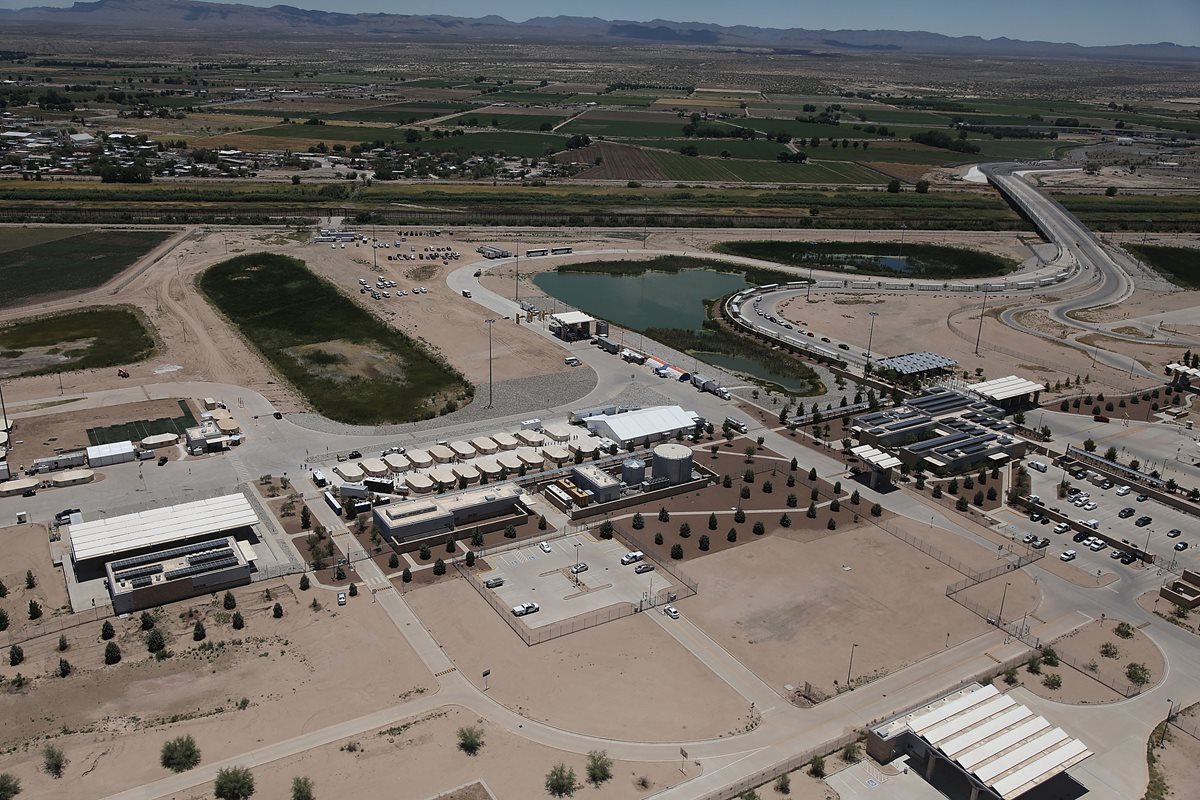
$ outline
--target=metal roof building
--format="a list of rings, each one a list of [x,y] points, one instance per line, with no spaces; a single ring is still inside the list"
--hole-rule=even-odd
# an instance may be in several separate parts
[[[590,431],[613,440],[622,445],[632,442],[652,441],[673,436],[678,432],[687,433],[696,426],[696,415],[677,406],[658,406],[620,414],[589,417],[584,421]]]
[[[874,728],[871,750],[892,744],[893,756],[906,749],[925,760],[925,778],[930,781],[938,767],[953,766],[970,781],[972,800],[982,797],[1012,800],[1055,778],[1092,755],[1086,745],[993,686],[974,684]]]
[[[257,524],[259,519],[243,494],[231,494],[214,498],[154,509],[70,526],[72,558],[76,563],[115,556],[119,554],[202,537]]]
[[[882,371],[893,371],[903,375],[919,374],[953,368],[959,363],[955,360],[932,352],[915,352],[892,357],[884,358],[875,361],[875,369]]]
[[[970,390],[981,397],[994,402],[998,402],[1042,391],[1043,385],[1014,375],[996,379],[972,385]]]

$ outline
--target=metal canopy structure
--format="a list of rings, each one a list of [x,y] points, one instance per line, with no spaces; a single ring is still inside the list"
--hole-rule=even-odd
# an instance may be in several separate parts
[[[576,311],[572,311],[553,314],[550,319],[564,325],[579,325],[594,322],[594,318],[582,312]]]
[[[851,449],[851,453],[862,460],[873,468],[882,470],[891,469],[900,466],[901,462],[898,458],[870,445],[861,445]]]
[[[955,367],[959,363],[955,360],[930,351],[909,353],[897,356],[880,359],[874,363],[877,370],[894,371],[903,375],[917,374]]]
[[[696,421],[695,415],[677,406],[658,406],[620,414],[589,417],[585,420],[587,427],[591,430],[623,444],[627,442],[658,438],[694,428]]]
[[[134,550],[158,546],[258,524],[259,519],[243,494],[231,494],[214,498],[154,509],[70,526],[72,554],[75,562],[107,557]]]
[[[976,685],[906,716],[904,721],[908,728],[925,742],[933,752],[952,762],[982,787],[1003,800],[1011,800],[1048,781],[1092,755],[1086,745],[992,686]]]
[[[976,384],[969,387],[971,391],[979,396],[992,401],[1001,401],[1029,394],[1034,394],[1043,390],[1044,385],[1013,375]]]

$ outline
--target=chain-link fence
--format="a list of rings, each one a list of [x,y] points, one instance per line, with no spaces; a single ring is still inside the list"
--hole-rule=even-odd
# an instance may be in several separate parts
[[[80,626],[97,622],[112,615],[112,607],[106,604],[78,612],[52,617],[17,628],[11,627],[3,633],[5,646],[20,645],[32,640],[57,633],[62,633]]]

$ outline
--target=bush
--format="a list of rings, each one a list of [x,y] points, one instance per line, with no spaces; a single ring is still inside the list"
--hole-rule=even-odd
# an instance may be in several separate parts
[[[785,501],[785,505],[789,508],[796,508],[798,505],[798,497],[794,494],[789,494]]]
[[[193,629],[193,640],[197,642],[202,641],[206,638],[206,631],[204,626],[201,621],[197,620]]]
[[[631,521],[631,527],[636,530],[640,530],[644,528],[644,518],[640,512],[634,514],[634,516]]]
[[[466,727],[460,727],[457,731],[458,748],[469,755],[473,756],[477,754],[484,744],[484,732],[482,728],[478,726],[468,726]]]
[[[301,577],[299,583],[299,587],[300,591],[307,591],[310,587],[310,580],[306,574]]]
[[[727,534],[727,541],[731,543],[736,542],[737,538],[737,532],[735,528],[731,528]]]
[[[984,494],[982,490],[977,490],[974,494],[972,502],[975,506],[980,507],[983,505],[984,499]]]
[[[220,768],[215,779],[213,792],[217,800],[247,800],[254,795],[255,783],[250,770],[241,767]]]
[[[774,784],[774,788],[777,793],[784,795],[790,794],[790,776],[786,773],[782,773]]]
[[[785,512],[781,517],[779,522],[780,526],[786,528],[790,527],[791,523],[790,518]]]
[[[745,513],[740,507],[735,511],[733,519],[735,523],[741,524],[745,522]]]
[[[1105,642],[1100,647],[1099,651],[1102,656],[1108,658],[1115,659],[1120,656],[1120,649],[1114,642]]]
[[[1062,680],[1060,675],[1056,673],[1052,673],[1045,676],[1042,682],[1045,687],[1052,690],[1059,690],[1062,686]]]
[[[606,751],[591,751],[588,755],[588,760],[586,770],[588,782],[592,783],[596,787],[612,778],[612,759],[608,757]]]
[[[60,778],[64,771],[67,760],[62,750],[58,747],[49,743],[42,749],[43,765],[46,772],[55,778]]]
[[[762,485],[761,489],[764,494],[768,494],[773,492],[773,486],[772,482],[768,481],[764,481]]]
[[[752,531],[754,535],[758,535],[760,536],[765,534],[765,527],[761,521],[756,521],[752,527]]]
[[[937,500],[943,496],[943,491],[940,485],[935,485],[931,492],[931,496]]]
[[[64,633],[59,638],[57,646],[57,650],[60,652],[63,652],[69,649],[69,644]]]
[[[515,526],[509,524],[504,530],[503,534],[505,538],[511,539],[515,539],[517,536],[517,532]]]
[[[473,567],[476,562],[476,557],[474,551],[468,551],[465,555],[465,566],[469,568]]]
[[[708,535],[700,535],[698,542],[698,546],[700,551],[708,551],[710,548],[710,541]]]
[[[446,572],[446,566],[443,560],[439,558],[436,561],[432,569],[434,576],[443,576]]]
[[[148,631],[154,628],[156,624],[155,618],[148,612],[142,612],[140,619],[140,629],[143,631]]]
[[[156,654],[164,650],[166,646],[165,638],[162,632],[157,627],[151,630],[146,639],[146,645],[148,652]]]
[[[412,580],[412,575],[411,570],[406,566],[402,572],[401,579],[403,583],[410,583]]]
[[[1,579],[0,581],[0,598],[7,597],[8,592],[7,587]]]
[[[119,647],[115,642],[110,642],[105,646],[104,657],[104,663],[107,665],[114,665],[120,662],[122,655]]]
[[[1125,673],[1130,682],[1138,686],[1143,686],[1149,682],[1151,678],[1151,671],[1143,664],[1135,662],[1131,662],[1126,668]]]
[[[237,604],[235,596],[229,591],[227,591],[224,596],[223,601],[223,608],[230,611],[236,608]]]
[[[11,645],[9,652],[9,665],[14,667],[20,665],[24,660],[23,648],[18,645]]]
[[[825,777],[826,774],[824,758],[819,755],[813,757],[809,767],[809,774],[813,777],[819,779]]]
[[[21,793],[21,784],[19,779],[8,773],[0,773],[0,800],[11,800]]]
[[[232,628],[235,630],[240,630],[244,628],[245,624],[243,616],[240,612],[234,612],[231,620]]]
[[[749,499],[751,494],[748,486],[742,486],[740,491],[740,495],[741,499]]]
[[[306,776],[295,776],[292,781],[291,800],[315,800],[315,792],[312,780]]]
[[[1017,684],[1018,680],[1017,671],[1015,667],[1011,667],[1003,672],[1003,679],[1005,683],[1010,686]]]
[[[1133,627],[1128,622],[1120,622],[1114,629],[1114,633],[1122,639],[1129,639],[1133,638],[1135,632]]]
[[[675,560],[679,560],[683,559],[684,555],[682,547],[680,544],[676,543],[671,548],[670,553],[670,557]]]
[[[655,545],[662,545],[664,542],[663,536],[661,532],[656,532],[654,537],[654,541]]]
[[[956,502],[955,507],[959,512],[964,512],[969,510],[969,504],[965,497],[960,497]]]
[[[556,797],[570,796],[574,794],[576,787],[576,776],[574,770],[561,763],[555,765],[545,777],[545,787],[548,793]]]
[[[1053,647],[1047,646],[1042,649],[1042,660],[1046,667],[1058,667],[1060,663],[1059,657]]]
[[[832,513],[836,513],[840,511],[840,501],[835,497],[830,504],[829,509]]]
[[[834,518],[830,518],[827,523],[827,530],[833,531],[837,529],[837,522]]]
[[[165,742],[162,747],[160,757],[160,762],[163,767],[177,773],[181,773],[193,768],[199,764],[201,759],[200,751],[191,735],[185,735]]]
[[[273,607],[273,616],[276,620],[282,618],[284,613],[281,604],[277,602]]]
[[[1026,664],[1026,668],[1029,673],[1037,675],[1041,673],[1042,659],[1039,655],[1032,655]]]
[[[419,558],[424,561],[430,560],[431,556],[431,548],[426,544],[422,544],[419,550]]]
[[[808,481],[813,482],[817,480],[817,472],[815,467],[811,467],[807,477]]]
[[[880,504],[877,503],[872,506],[870,514],[875,517],[880,517],[882,513],[882,508]]]
[[[679,536],[685,539],[690,537],[691,531],[690,526],[686,521],[679,526]]]
[[[851,494],[850,501],[852,505],[859,505],[861,500],[860,494],[857,489]]]
[[[755,475],[753,469],[747,468],[743,474],[743,482],[748,484],[753,483],[755,479]]]
[[[390,556],[388,560],[388,567],[391,569],[395,569],[399,567],[399,559],[397,554],[393,552]]]
[[[850,742],[842,748],[841,755],[842,760],[847,763],[856,763],[861,760],[861,750],[857,742]]]
[[[711,513],[708,522],[708,530],[716,530],[718,527],[718,520],[715,513]]]
[[[664,507],[660,507],[660,510],[658,514],[658,520],[661,522],[665,522],[669,521],[670,517],[668,510]]]

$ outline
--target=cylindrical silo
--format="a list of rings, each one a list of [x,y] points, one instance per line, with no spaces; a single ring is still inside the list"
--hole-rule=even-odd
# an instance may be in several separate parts
[[[622,463],[622,482],[628,486],[633,486],[641,484],[645,479],[645,472],[646,466],[644,461],[640,459],[628,459]]]
[[[691,477],[693,457],[691,449],[684,445],[676,443],[666,443],[655,447],[653,451],[652,474],[655,479],[665,478],[673,485],[688,481]]]

